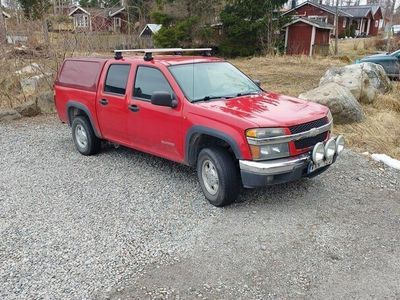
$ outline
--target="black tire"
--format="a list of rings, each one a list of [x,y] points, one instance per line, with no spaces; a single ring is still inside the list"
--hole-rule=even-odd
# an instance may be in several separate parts
[[[201,150],[198,156],[197,165],[197,172],[199,181],[203,192],[207,200],[213,205],[219,207],[225,206],[233,203],[238,197],[240,189],[240,184],[239,173],[234,160],[227,150],[219,147],[209,147]],[[215,192],[215,195],[209,192],[203,179],[203,164],[208,165],[210,160],[213,165],[218,175],[218,187]]]
[[[77,116],[73,119],[72,126],[72,135],[75,146],[78,151],[83,155],[88,156],[96,154],[100,151],[101,145],[101,141],[95,134],[92,127],[90,122],[86,116]],[[76,134],[77,129],[82,130],[82,128],[86,133],[87,141],[88,142],[84,145],[78,142],[77,137],[77,132]]]

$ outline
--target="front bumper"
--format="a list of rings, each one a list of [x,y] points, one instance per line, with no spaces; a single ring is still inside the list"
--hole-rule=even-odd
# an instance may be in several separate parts
[[[312,160],[311,157],[311,152],[294,157],[261,162],[241,160],[239,162],[242,181],[244,188],[251,188],[262,187],[270,185],[285,183],[297,180],[303,177],[313,177],[323,172],[328,169],[330,165],[321,168],[309,174],[307,170]],[[336,156],[333,161],[335,163]]]

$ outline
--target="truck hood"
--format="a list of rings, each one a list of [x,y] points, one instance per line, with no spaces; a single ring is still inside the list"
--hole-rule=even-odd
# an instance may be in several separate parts
[[[260,127],[286,127],[304,123],[319,119],[325,117],[330,109],[326,107],[315,103],[300,99],[275,93],[264,92],[260,94],[245,96],[229,99],[214,101],[197,103],[202,107],[217,114],[215,117],[220,119],[225,116],[231,118],[224,118],[224,121],[231,119],[234,120],[238,118],[246,120]]]

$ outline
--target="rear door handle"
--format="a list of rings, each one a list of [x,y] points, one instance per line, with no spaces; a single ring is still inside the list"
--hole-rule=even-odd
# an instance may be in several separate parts
[[[104,106],[107,105],[108,105],[108,100],[106,99],[103,99],[99,100],[99,103]]]
[[[136,105],[132,104],[128,106],[129,110],[131,110],[133,112],[137,112],[141,109]]]

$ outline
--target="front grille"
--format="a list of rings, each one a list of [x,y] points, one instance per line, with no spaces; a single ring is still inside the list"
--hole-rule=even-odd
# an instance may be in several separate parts
[[[313,137],[310,137],[299,140],[294,142],[296,147],[296,149],[302,149],[314,146],[315,145],[319,142],[322,142],[326,140],[328,132],[324,132],[320,134]]]
[[[323,126],[329,123],[328,119],[329,118],[325,117],[324,118],[313,121],[307,123],[299,124],[301,125],[296,125],[289,127],[290,130],[292,134],[295,134],[308,131],[314,128],[322,127]]]

